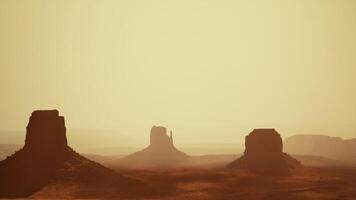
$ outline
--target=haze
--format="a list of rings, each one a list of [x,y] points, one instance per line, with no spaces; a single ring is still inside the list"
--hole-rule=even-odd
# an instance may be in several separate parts
[[[57,109],[65,116],[67,129],[114,130],[131,137],[148,139],[149,129],[154,125],[163,125],[174,131],[176,144],[243,142],[243,138],[254,128],[275,127],[283,137],[300,133],[332,135],[345,138],[356,137],[356,1],[350,0],[274,0],[270,1],[186,0],[177,1],[157,0],[148,1],[142,0],[119,1],[69,0],[35,1],[0,0],[0,87],[1,93],[0,114],[0,130],[24,130],[31,112],[36,109]]]

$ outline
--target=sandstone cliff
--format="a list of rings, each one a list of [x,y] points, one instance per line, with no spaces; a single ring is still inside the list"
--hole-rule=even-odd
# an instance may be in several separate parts
[[[142,182],[117,174],[117,173],[83,157],[70,148],[67,144],[66,131],[64,117],[58,115],[58,110],[51,110],[47,111],[34,111],[31,116],[27,128],[26,139],[24,147],[11,156],[0,162],[0,198],[20,198],[33,196],[43,198],[65,198],[69,195],[75,198],[84,198],[122,196],[130,196],[138,192],[145,193],[150,193],[149,189]],[[51,191],[55,187],[60,189],[52,191],[48,197],[47,191],[49,187]],[[64,194],[66,190],[70,194]]]
[[[150,134],[150,145],[144,149],[120,159],[116,162],[112,163],[113,167],[132,168],[169,168],[174,167],[179,164],[186,161],[189,157],[188,155],[178,150],[174,145],[172,131],[169,137],[167,134],[167,130],[165,127],[157,126],[152,126]]]
[[[279,134],[273,129],[254,129],[245,139],[245,151],[243,156],[234,161],[228,165],[228,167],[235,168],[241,168],[250,170],[259,173],[277,175],[288,175],[290,172],[290,168],[292,168],[300,165],[300,162],[296,160],[287,154],[283,153],[283,145],[282,140]]]

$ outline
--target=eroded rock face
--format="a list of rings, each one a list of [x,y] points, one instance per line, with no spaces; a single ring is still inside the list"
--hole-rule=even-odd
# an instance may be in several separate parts
[[[352,139],[344,139],[337,137],[332,137],[324,135],[295,135],[285,139],[284,144],[284,148],[285,152],[292,154],[301,155],[310,155],[328,158],[342,161],[346,164],[356,165],[356,138]]]
[[[146,185],[136,180],[126,177],[120,175],[115,172],[87,159],[74,151],[67,145],[66,132],[64,117],[58,115],[58,110],[48,110],[46,111],[34,111],[31,116],[27,128],[25,146],[12,155],[0,162],[0,198],[22,198],[37,194],[47,187],[51,188],[51,184],[56,185],[60,183],[62,188],[69,187],[74,187],[78,190],[69,196],[81,198],[93,197],[91,198],[105,197],[105,195],[116,195],[119,200],[122,194],[125,196],[142,192],[149,192],[152,190],[146,190]],[[53,195],[47,199],[59,198],[67,198],[66,194],[62,197],[63,191],[60,190],[56,191],[52,191]],[[43,195],[47,195],[46,190]]]
[[[273,129],[254,129],[245,139],[245,146],[246,148],[243,156],[228,165],[229,167],[238,168],[243,168],[260,173],[280,175],[286,175],[290,173],[290,168],[300,165],[298,161],[283,152],[283,143],[281,138],[278,132]]]
[[[68,160],[69,160],[76,156],[76,153],[67,146],[66,131],[64,120],[64,117],[59,116],[58,110],[41,110],[32,112],[29,122],[27,126],[25,143],[24,147],[11,156],[0,162],[0,175],[2,178],[0,181],[0,197],[8,197],[13,198],[22,197],[26,197],[39,190],[46,185],[55,172]]]
[[[158,148],[171,147],[173,146],[173,143],[172,134],[171,137],[168,137],[166,128],[161,126],[154,126],[151,128],[150,137],[150,146]]]
[[[282,140],[279,134],[273,129],[255,129],[249,135],[245,137],[245,155],[249,157],[275,158],[283,153],[283,145]]]
[[[174,146],[172,132],[170,132],[170,136],[167,135],[167,128],[160,126],[152,126],[150,134],[150,145],[142,150],[129,155],[125,157],[120,159],[112,165],[115,167],[126,168],[146,169],[149,168],[151,169],[162,168],[173,168],[179,164],[186,161],[189,157],[188,155],[180,151]]]
[[[65,149],[67,146],[66,131],[64,117],[59,115],[58,110],[40,110],[32,112],[26,131],[26,137],[24,149],[29,150],[34,150],[47,151],[56,150],[56,151]]]

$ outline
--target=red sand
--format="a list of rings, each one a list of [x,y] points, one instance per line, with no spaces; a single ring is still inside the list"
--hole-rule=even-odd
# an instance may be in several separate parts
[[[278,177],[257,175],[241,170],[228,170],[224,169],[206,170],[180,170],[158,171],[133,170],[129,171],[120,171],[121,174],[142,180],[154,188],[158,189],[162,193],[149,197],[139,194],[133,199],[165,199],[170,200],[177,199],[214,199],[219,200],[230,199],[276,199],[287,200],[314,199],[356,199],[356,168],[322,168],[302,167],[297,169],[292,170],[292,175],[285,177]],[[65,198],[87,198],[91,196],[81,195],[75,190],[83,186],[67,183],[53,183],[30,197],[35,198],[44,198],[48,197]],[[95,194],[96,190],[103,190],[103,188],[97,188],[93,187],[91,192]],[[108,192],[115,191],[106,188]],[[115,196],[114,193],[109,196]]]

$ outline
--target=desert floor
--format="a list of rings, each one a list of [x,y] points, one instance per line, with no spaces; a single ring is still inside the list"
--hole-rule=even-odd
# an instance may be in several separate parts
[[[284,177],[266,176],[253,174],[243,170],[211,169],[207,170],[195,169],[180,169],[163,171],[133,170],[120,171],[120,173],[143,181],[159,192],[155,195],[151,196],[136,194],[130,199],[168,199],[166,200],[199,199],[203,200],[212,199],[216,200],[233,199],[254,199],[292,200],[309,199],[356,199],[356,168],[333,168],[301,167],[292,171],[292,175]],[[44,188],[30,197],[35,198],[48,198],[50,193],[56,193],[58,198],[86,198],[89,196],[80,196],[79,193],[75,193],[76,185],[67,185],[55,184]],[[106,197],[116,199],[115,194]],[[107,186],[111,188],[116,186]]]

